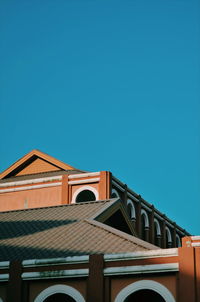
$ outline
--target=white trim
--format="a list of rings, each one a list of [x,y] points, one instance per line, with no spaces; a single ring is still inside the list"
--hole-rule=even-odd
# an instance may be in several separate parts
[[[38,189],[48,187],[60,186],[63,183],[59,182],[55,182],[57,183],[45,184],[44,184],[29,186],[19,187],[10,189],[6,189],[0,190],[0,193],[5,193],[19,191],[30,190],[34,189]]]
[[[62,293],[67,295],[71,297],[77,302],[85,302],[85,300],[78,290],[77,290],[72,287],[67,285],[63,285],[59,284],[60,285],[54,285],[49,287],[44,290],[35,298],[34,302],[41,302],[45,301],[45,299],[54,294],[58,293]]]
[[[147,214],[145,210],[143,208],[141,211],[141,218],[143,214],[145,217],[145,228],[149,228],[149,219]]]
[[[114,301],[115,302],[124,302],[125,299],[130,295],[135,292],[140,290],[147,289],[152,290],[156,292],[162,296],[165,301],[166,302],[176,302],[171,292],[163,285],[155,281],[149,280],[140,280],[129,285],[124,288],[119,292]]]
[[[191,240],[194,241],[200,240],[200,236],[191,236]]]
[[[115,181],[113,180],[112,179],[112,184],[123,192],[125,191],[125,189]]]
[[[127,209],[130,204],[131,210],[131,217],[129,218],[133,219],[136,219],[136,213],[134,204],[132,200],[131,199],[127,199]]]
[[[112,198],[118,198],[120,199],[120,196],[117,190],[113,188],[112,187],[111,196]],[[113,197],[112,196],[112,194],[116,194],[116,197]]]
[[[159,221],[155,218],[154,219],[154,223],[156,226],[157,234],[156,232],[157,237],[158,235],[161,236],[161,232],[160,225]]]
[[[85,255],[81,256],[71,256],[64,258],[52,258],[40,259],[36,259],[24,260],[22,263],[23,267],[31,267],[44,266],[59,265],[73,263],[73,264],[88,263],[89,261],[89,257],[88,255]]]
[[[72,270],[61,270],[51,271],[33,272],[27,272],[22,274],[22,279],[25,280],[46,279],[52,279],[72,277],[74,278],[79,277],[83,277],[88,276],[89,272],[89,269],[74,269]]]
[[[178,239],[178,247],[181,247],[181,240],[179,235],[177,233],[176,235],[176,239]]]
[[[195,242],[190,244],[193,246],[194,247],[200,247],[200,242]]]
[[[104,270],[104,274],[105,276],[122,275],[139,274],[142,273],[142,274],[147,273],[151,273],[170,272],[179,271],[179,267],[178,263],[169,263],[165,264],[161,264],[143,265],[127,266],[117,267],[113,267],[105,268]]]
[[[172,243],[172,238],[170,230],[166,225],[165,230],[166,230],[168,243]]]
[[[9,280],[9,274],[0,274],[0,282],[7,281]]]
[[[77,184],[88,183],[97,182],[101,179],[99,177],[97,178],[92,178],[80,180],[69,181],[68,184],[70,185]]]
[[[11,261],[3,261],[1,262],[0,263],[0,269],[2,269],[9,268],[10,262]]]
[[[178,256],[178,250],[179,249],[175,248],[167,249],[161,249],[145,251],[141,251],[128,253],[114,254],[105,254],[104,256],[104,260],[107,261],[115,261],[126,260],[145,259],[154,258],[169,257]]]
[[[167,249],[161,249],[145,251],[141,251],[129,253],[113,254],[105,254],[104,256],[104,260],[107,261],[126,260],[144,259],[151,258],[170,257],[174,256],[178,256],[178,250],[179,249],[175,248]]]
[[[24,180],[12,182],[8,182],[0,184],[0,187],[7,187],[20,185],[24,185],[37,183],[51,181],[57,180],[61,180],[62,178],[62,176],[56,176],[52,177],[46,177],[34,179],[28,180]]]
[[[74,192],[71,203],[76,203],[76,199],[79,193],[85,190],[88,190],[93,192],[96,198],[96,200],[99,200],[99,194],[98,192],[94,187],[90,186],[83,186],[81,187]]]
[[[90,172],[92,173],[87,173],[81,174],[83,173],[79,174],[72,174],[67,177],[70,179],[82,178],[94,176],[99,176],[100,174],[100,172]]]

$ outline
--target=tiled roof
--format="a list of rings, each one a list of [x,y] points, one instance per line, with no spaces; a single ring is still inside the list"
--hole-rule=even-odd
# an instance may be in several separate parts
[[[128,235],[124,233],[92,219],[90,219],[103,210],[108,210],[109,206],[117,201],[109,200],[107,201],[101,201],[67,205],[44,208],[33,209],[4,212],[0,213],[0,261],[13,260],[50,258],[99,253],[114,253],[129,252],[141,250],[147,250],[155,247],[133,236]]]

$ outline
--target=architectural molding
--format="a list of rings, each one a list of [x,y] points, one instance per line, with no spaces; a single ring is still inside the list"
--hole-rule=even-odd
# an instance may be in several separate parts
[[[166,264],[159,264],[145,265],[125,266],[117,267],[113,267],[105,268],[104,271],[104,276],[123,275],[138,274],[151,273],[170,272],[179,271],[179,267],[178,263],[168,263]]]
[[[77,180],[69,181],[68,184],[70,185],[77,184],[88,183],[99,182],[100,181],[100,177],[96,177],[98,178],[93,178],[85,179]]]
[[[127,207],[130,206],[131,212],[131,217],[129,218],[133,219],[136,219],[136,213],[134,204],[132,200],[130,199],[128,199],[127,202]]]
[[[68,179],[70,179],[83,178],[95,176],[99,176],[100,174],[100,172],[92,172],[90,173],[86,173],[72,174],[68,176]]]
[[[9,274],[0,274],[0,282],[8,281],[9,279]]]
[[[52,177],[47,177],[39,178],[28,180],[21,180],[20,182],[20,180],[13,182],[8,182],[0,184],[0,187],[9,187],[23,185],[39,183],[51,181],[60,180],[62,179],[62,176],[50,176]]]
[[[113,254],[106,254],[104,255],[104,259],[106,262],[109,261],[127,260],[144,259],[154,258],[167,257],[173,257],[178,256],[178,250],[179,249],[175,248],[167,249],[161,249],[145,251],[141,251],[129,253]]]
[[[21,191],[28,190],[37,189],[49,187],[59,186],[63,183],[59,182],[55,182],[55,183],[48,184],[44,184],[29,186],[19,187],[10,189],[6,189],[0,190],[0,193],[5,193],[12,192]]]
[[[149,228],[149,218],[145,210],[143,209],[141,209],[141,218],[143,214],[145,218],[145,228]]]
[[[146,290],[146,289],[154,291],[160,295],[165,301],[166,302],[176,302],[171,292],[163,285],[162,284],[155,281],[147,280],[142,280],[133,283],[127,286],[119,292],[114,301],[115,302],[124,302],[125,299],[130,295],[140,290]]]
[[[112,189],[111,196],[113,193],[116,194],[116,197],[113,198],[119,198],[120,200],[120,196],[117,190],[113,188]]]
[[[25,260],[22,262],[22,266],[25,267],[29,267],[48,266],[57,265],[70,264],[77,264],[88,263],[89,261],[89,255],[84,255],[82,256],[74,256],[63,258],[59,258],[35,259]]]
[[[88,185],[85,185],[81,187],[74,192],[71,203],[76,203],[76,199],[79,193],[85,190],[89,190],[89,191],[93,192],[96,198],[97,201],[99,198],[99,194],[97,190],[93,187]]]
[[[161,230],[159,221],[155,218],[154,219],[154,223],[156,226],[157,233],[156,234],[157,236],[161,236]]]
[[[124,192],[125,190],[123,187],[114,180],[112,180],[112,184],[116,187],[121,191]]]
[[[71,270],[61,270],[51,271],[33,272],[28,272],[22,273],[22,279],[24,280],[47,279],[66,278],[73,278],[84,277],[88,276],[89,272],[89,269],[73,269]]]
[[[67,285],[57,284],[59,285],[54,285],[49,287],[44,290],[35,298],[34,302],[41,302],[45,301],[45,299],[55,294],[60,293],[65,294],[71,297],[77,302],[85,302],[85,300],[82,295],[81,295],[79,291],[72,287]]]

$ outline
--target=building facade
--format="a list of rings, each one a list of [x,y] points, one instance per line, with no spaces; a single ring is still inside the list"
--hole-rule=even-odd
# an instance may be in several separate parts
[[[33,150],[0,174],[0,302],[108,302],[129,302],[134,301],[147,302],[200,302],[200,236],[192,236],[119,180],[108,171],[88,172],[82,171],[61,162],[37,150]]]

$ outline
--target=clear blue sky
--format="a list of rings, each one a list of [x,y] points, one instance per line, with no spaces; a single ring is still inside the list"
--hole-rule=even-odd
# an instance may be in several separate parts
[[[200,235],[200,125],[199,121],[200,113],[200,7],[198,0],[137,0],[111,1],[95,0],[19,1],[1,0],[0,7],[0,106],[1,125],[0,172],[26,153],[36,148],[78,168],[91,171],[108,170],[173,220],[193,234]]]

